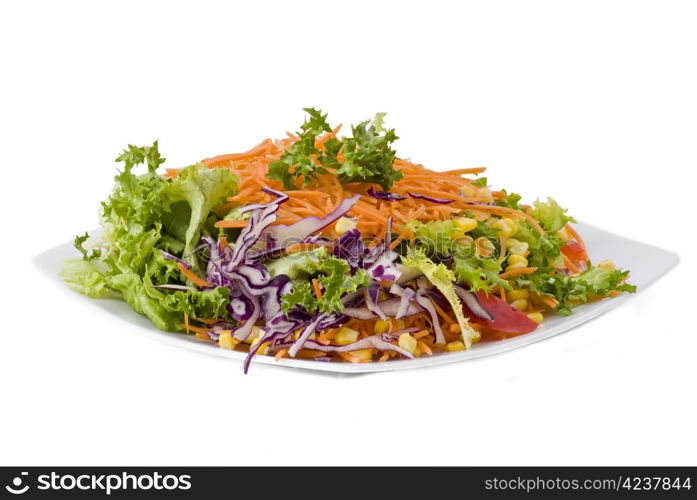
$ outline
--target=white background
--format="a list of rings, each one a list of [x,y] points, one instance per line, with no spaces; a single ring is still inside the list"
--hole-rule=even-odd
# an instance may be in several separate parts
[[[692,2],[422,2],[351,2],[220,3],[194,2],[6,2],[0,8],[0,73],[2,328],[0,339],[0,464],[696,464],[695,397],[697,334],[695,326],[695,172],[697,156],[697,15]],[[114,157],[128,143],[144,144],[158,138],[170,166],[179,166],[219,153],[245,150],[264,138],[297,128],[305,105],[323,108],[335,122],[354,123],[383,110],[400,135],[399,153],[437,169],[487,165],[490,182],[534,197],[552,195],[583,221],[681,253],[681,266],[624,306],[562,336],[495,357],[429,369],[352,377],[336,377],[257,364],[246,377],[237,362],[177,349],[139,336],[64,288],[48,282],[31,262],[35,255],[97,225],[98,202],[108,194],[115,171]]]

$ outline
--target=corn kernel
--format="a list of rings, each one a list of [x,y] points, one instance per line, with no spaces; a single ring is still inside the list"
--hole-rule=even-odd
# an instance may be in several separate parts
[[[359,331],[355,330],[346,327],[342,327],[337,333],[334,340],[337,344],[342,345],[346,345],[358,341]]]
[[[521,255],[515,254],[513,254],[509,256],[507,261],[508,265],[512,265],[520,263],[524,264],[523,268],[524,267],[528,265],[528,262],[526,258]]]
[[[360,350],[352,351],[350,352],[351,356],[361,361],[371,361],[373,356],[373,349],[362,349],[364,350]]]
[[[529,295],[529,291],[526,289],[518,289],[520,290],[515,290],[507,292],[506,295],[507,299],[511,300],[512,301],[520,299],[527,299]]]
[[[534,312],[532,313],[528,313],[527,316],[534,322],[539,324],[543,322],[544,318],[543,314],[540,312]]]
[[[509,237],[514,235],[518,230],[518,224],[510,218],[502,218],[493,223],[492,227],[499,230],[499,235],[505,237]]]
[[[465,217],[455,219],[455,224],[458,229],[464,233],[465,233],[474,229],[477,227],[477,221],[473,219]]]
[[[398,345],[403,349],[413,354],[414,354],[417,349],[417,340],[408,333],[404,333],[399,336]]]
[[[226,349],[234,349],[237,342],[233,337],[230,330],[224,330],[220,333],[218,342],[220,347]]]
[[[515,263],[517,264],[508,265],[505,269],[506,272],[509,272],[517,269],[521,269],[527,267],[527,264],[523,263]]]
[[[451,352],[461,351],[465,349],[465,344],[461,341],[454,341],[447,344],[447,349],[450,353]]]
[[[511,301],[511,305],[512,307],[520,311],[526,311],[528,308],[528,300],[526,299],[519,299]]]
[[[615,270],[616,266],[613,261],[608,259],[609,260],[604,260],[598,263],[597,266],[599,268],[609,270]]]
[[[484,257],[484,258],[488,257],[495,251],[495,247],[493,243],[489,239],[485,237],[480,237],[473,241],[474,243],[477,255],[480,257]]]
[[[267,351],[270,344],[270,342],[268,341],[262,344],[257,350],[257,354],[262,355],[266,354]],[[255,337],[252,341],[250,345],[252,347],[253,347],[259,343],[261,339],[261,337]]]
[[[390,327],[390,320],[385,320],[379,319],[375,322],[374,327],[374,333],[378,335],[383,334],[388,332]]]
[[[357,222],[355,219],[348,217],[342,217],[335,223],[335,230],[339,236],[347,232],[356,228]]]
[[[516,244],[508,246],[508,252],[511,254],[525,256],[529,253],[529,244],[525,242],[519,242]]]
[[[422,352],[420,349],[420,348],[417,347],[414,351],[413,353],[414,357],[416,357],[417,358],[421,356]]]
[[[481,187],[477,192],[477,197],[481,200],[485,202],[488,202],[493,200],[493,196],[491,190],[487,187]]]

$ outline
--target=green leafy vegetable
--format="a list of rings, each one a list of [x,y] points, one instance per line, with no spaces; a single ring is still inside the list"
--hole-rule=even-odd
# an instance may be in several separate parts
[[[81,236],[79,235],[75,237],[74,242],[74,246],[83,256],[83,260],[89,261],[91,260],[98,259],[101,255],[101,249],[95,248],[88,250],[84,249],[84,243],[89,239],[89,235],[86,231],[85,234]]]
[[[560,250],[565,243],[560,237],[554,234],[540,234],[528,221],[519,221],[519,227],[513,238],[529,244],[530,255],[527,257],[530,266],[539,267],[563,267],[563,261]]]
[[[298,267],[288,269],[295,272],[297,277],[304,273],[308,275],[307,281],[310,275],[316,275],[322,290],[322,299],[316,298],[308,281],[294,284],[294,289],[292,293],[287,294],[282,297],[282,309],[286,314],[294,305],[300,305],[310,312],[320,311],[326,313],[342,312],[344,308],[341,298],[345,295],[354,292],[361,286],[366,286],[370,284],[370,277],[362,270],[358,270],[352,276],[349,264],[344,260],[328,256],[321,258],[317,264],[313,257],[308,256],[310,265],[302,270]]]
[[[392,143],[398,139],[394,129],[384,129],[383,122],[385,113],[378,113],[373,121],[364,121],[352,128],[352,137],[346,139],[343,150],[344,164],[337,170],[341,182],[346,183],[360,181],[380,184],[385,190],[389,190],[394,182],[401,179],[404,173],[393,168],[394,161],[396,157],[396,151],[392,149]]]
[[[634,293],[637,287],[624,282],[628,275],[628,271],[603,269],[594,267],[576,276],[567,276],[550,269],[541,270],[533,274],[522,277],[516,280],[519,287],[525,287],[541,295],[553,296],[559,304],[556,310],[561,314],[567,315],[571,313],[571,307],[586,302],[593,296],[607,297],[613,291]]]
[[[402,258],[402,265],[421,271],[426,277],[443,295],[448,301],[455,315],[461,330],[464,344],[468,348],[480,338],[480,334],[470,327],[468,322],[464,315],[462,305],[455,292],[454,285],[455,278],[454,273],[443,264],[437,264],[427,257],[423,251],[410,249],[407,256]]]
[[[184,168],[175,179],[166,179],[157,174],[157,169],[163,162],[156,140],[151,147],[138,147],[131,145],[116,159],[124,164],[124,170],[116,176],[114,190],[108,199],[102,203],[102,221],[104,228],[101,247],[89,252],[82,247],[88,235],[76,237],[75,244],[83,255],[83,261],[70,260],[63,265],[62,276],[74,290],[95,297],[119,295],[135,310],[149,317],[157,327],[167,330],[180,330],[184,312],[193,318],[214,317],[225,317],[229,294],[228,289],[223,287],[204,291],[171,291],[155,288],[162,284],[185,284],[184,278],[174,262],[164,259],[159,249],[184,257],[198,242],[202,234],[211,234],[217,218],[212,210],[236,191],[236,177],[228,169],[210,169],[202,164]],[[137,176],[134,171],[139,164],[146,164],[147,172]],[[195,271],[200,265],[195,255],[187,258]]]
[[[326,120],[327,115],[313,108],[303,108],[309,116],[303,124],[298,134],[298,140],[287,148],[279,160],[274,161],[269,164],[268,177],[283,182],[284,189],[289,190],[296,189],[295,180],[299,178],[304,186],[309,185],[318,174],[323,174],[328,172],[325,166],[334,166],[338,164],[336,157],[340,148],[336,140],[332,141],[329,148],[323,153],[318,150],[315,145],[316,138],[321,134],[332,130]]]
[[[495,201],[496,205],[514,209],[517,210],[521,210],[520,202],[522,198],[522,196],[514,192],[508,193],[505,189],[500,192],[502,192],[503,196]]]
[[[318,136],[332,130],[327,121],[327,115],[313,108],[303,108],[308,115],[298,134],[298,139],[286,149],[280,159],[269,163],[268,177],[282,182],[286,190],[296,190],[297,181],[301,180],[303,186],[310,185],[318,175],[334,171],[342,183],[362,181],[380,184],[387,191],[395,181],[402,178],[402,172],[394,169],[395,152],[390,145],[398,139],[394,129],[385,129],[383,123],[385,113],[378,113],[374,120],[362,122],[352,128],[352,136],[342,140],[331,138],[326,141],[322,151],[314,145]],[[339,159],[340,150],[343,154],[343,164]]]
[[[424,251],[426,256],[438,262],[452,263],[457,282],[467,284],[473,292],[481,289],[489,291],[496,287],[510,288],[508,282],[497,277],[501,270],[501,265],[495,257],[483,258],[477,256],[473,247],[469,244],[462,244],[460,237],[462,233],[458,231],[454,220],[425,222],[412,221],[408,226],[414,232],[418,247]],[[489,238],[498,249],[497,230],[481,223],[468,234],[475,238],[483,236]]]
[[[487,187],[488,183],[488,181],[487,177],[481,177],[472,182],[472,184],[478,187]]]
[[[534,206],[532,212],[532,216],[539,221],[544,230],[549,233],[555,233],[560,230],[569,222],[576,222],[573,218],[566,215],[567,210],[562,208],[556,201],[551,198],[548,198],[546,203],[538,200],[534,202]]]
[[[81,259],[68,259],[64,263],[60,273],[65,282],[74,290],[85,295],[96,298],[103,298],[111,296],[118,296],[108,286],[107,268],[104,264],[97,261],[88,261]]]
[[[273,260],[267,264],[267,268],[272,278],[283,274],[288,276],[293,280],[301,280],[306,282],[311,277],[317,274],[322,268],[322,262],[328,255],[327,247],[319,247],[319,248],[307,251],[298,252]]]

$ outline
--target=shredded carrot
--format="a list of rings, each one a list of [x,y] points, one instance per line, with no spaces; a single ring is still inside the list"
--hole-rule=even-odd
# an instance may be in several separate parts
[[[248,221],[246,220],[222,220],[215,223],[215,228],[242,228],[247,226]]]
[[[322,297],[322,293],[319,282],[316,278],[312,278],[312,286],[316,297],[319,301]]]
[[[183,328],[188,328],[188,330],[193,331],[197,333],[200,333],[205,334],[210,329],[203,327],[197,327],[192,325],[186,326],[185,324],[181,324],[180,327]]]
[[[544,303],[545,305],[551,309],[553,309],[557,307],[559,303],[558,302],[554,297],[547,296],[543,295],[544,296],[540,296],[540,301]]]
[[[475,167],[473,168],[468,168],[451,170],[447,170],[442,173],[449,174],[478,174],[483,172],[486,171],[486,167]]]
[[[419,340],[417,343],[418,348],[423,352],[430,356],[433,355],[433,352],[429,346],[423,341]]]
[[[190,333],[189,317],[188,313],[184,312],[184,324],[187,335],[188,334]]]
[[[282,348],[274,356],[276,361],[278,361],[287,355],[288,351],[288,349],[286,348]]]
[[[424,337],[429,335],[431,332],[427,329],[424,329],[411,335],[416,339],[420,339]]]
[[[579,273],[579,268],[574,264],[572,260],[567,257],[566,255],[562,254],[564,262],[567,267],[567,268],[572,274],[576,274]]]
[[[390,357],[389,351],[385,351],[379,359],[378,361],[380,362],[384,362],[388,360]]]
[[[319,247],[319,245],[307,243],[295,243],[290,245],[285,249],[283,253],[287,255],[303,251],[311,250]]]
[[[177,266],[184,276],[185,276],[196,285],[200,287],[208,287],[213,286],[208,282],[201,278],[185,267],[182,263],[178,263]]]
[[[536,267],[526,267],[522,268],[516,269],[499,274],[499,278],[504,279],[530,274],[535,272],[540,268]]]

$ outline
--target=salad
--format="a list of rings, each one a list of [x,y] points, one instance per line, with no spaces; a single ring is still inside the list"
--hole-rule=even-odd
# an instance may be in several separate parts
[[[549,313],[570,314],[575,306],[636,289],[627,283],[628,271],[616,269],[610,260],[591,265],[583,240],[572,225],[574,219],[552,198],[525,204],[517,193],[492,189],[481,167],[436,172],[396,155],[396,131],[385,126],[383,113],[352,127],[349,135],[340,136],[340,127],[331,128],[323,112],[307,107],[307,116],[299,131],[277,140],[266,139],[247,152],[216,156],[181,169],[164,169],[157,141],[146,147],[128,146],[116,160],[123,165],[111,194],[101,205],[102,234],[96,239],[85,233],[74,240],[82,257],[66,261],[61,273],[68,286],[92,297],[119,297],[163,330],[186,333],[225,349],[246,351],[245,373],[254,355],[311,359],[321,362],[387,362],[470,349],[476,342],[500,340],[534,331]]]

